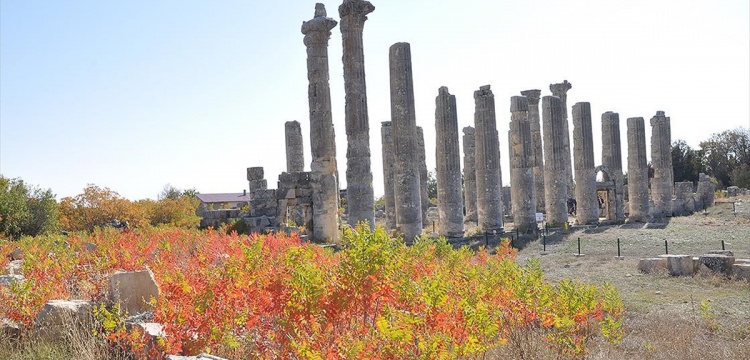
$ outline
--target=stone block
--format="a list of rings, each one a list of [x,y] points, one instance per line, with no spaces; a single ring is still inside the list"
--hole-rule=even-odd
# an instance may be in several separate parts
[[[721,254],[705,254],[700,256],[700,260],[701,264],[712,270],[713,272],[727,275],[731,275],[732,271],[732,266],[734,263],[735,258],[733,256],[729,256]]]
[[[665,257],[667,260],[667,269],[668,273],[672,276],[691,276],[694,274],[695,270],[694,262],[692,257],[688,255],[669,255]]]
[[[728,250],[712,250],[705,253],[706,254],[716,254],[723,255],[731,257],[734,257],[734,253],[732,251]]]
[[[21,337],[21,326],[18,324],[7,319],[0,319],[0,339],[4,339],[17,340]]]
[[[34,334],[39,338],[51,340],[63,340],[69,331],[84,331],[90,327],[93,320],[93,309],[92,305],[89,301],[79,300],[50,300],[42,309],[35,319],[34,326]]]
[[[667,258],[661,257],[657,258],[649,258],[639,259],[638,270],[644,273],[652,273],[666,271],[667,267]]]
[[[295,196],[298,197],[312,197],[312,188],[310,187],[303,187],[295,189]]]
[[[286,188],[280,188],[276,190],[276,198],[279,199],[294,199],[296,196],[296,190],[293,188],[288,189]]]
[[[22,275],[22,266],[24,262],[23,260],[13,260],[6,265],[5,269],[5,273],[8,275]]]
[[[264,168],[262,167],[251,167],[247,168],[247,180],[249,181],[260,180],[264,179]]]
[[[276,200],[276,190],[274,189],[259,189],[252,192],[250,197],[251,201],[251,207],[253,203],[253,202],[259,200]]]
[[[732,272],[735,279],[740,280],[750,281],[750,263],[737,263],[732,265]]]
[[[184,356],[172,355],[168,355],[166,359],[169,360],[227,360],[225,359],[217,356],[206,354],[199,354],[201,355],[193,356]]]
[[[120,303],[121,309],[131,315],[137,314],[152,310],[152,307],[147,303],[153,298],[158,299],[159,295],[159,289],[150,270],[141,270],[143,271],[125,272],[116,272],[110,277],[108,298],[113,303]]]
[[[251,193],[256,190],[263,190],[267,189],[267,180],[263,179],[259,179],[261,180],[250,180],[249,183],[249,189]]]
[[[14,249],[13,251],[8,254],[8,256],[9,260],[13,261],[14,260],[23,260],[24,258],[24,256],[21,250],[22,249]]]
[[[21,275],[13,274],[11,275],[4,275],[0,276],[0,288],[3,287],[8,287],[15,283],[21,283],[25,281],[25,277]]]

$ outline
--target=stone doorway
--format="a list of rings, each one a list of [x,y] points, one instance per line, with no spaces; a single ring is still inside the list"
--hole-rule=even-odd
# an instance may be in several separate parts
[[[615,180],[611,175],[609,169],[602,165],[595,168],[596,180],[596,189],[600,204],[600,218],[610,221],[617,221],[617,201]]]

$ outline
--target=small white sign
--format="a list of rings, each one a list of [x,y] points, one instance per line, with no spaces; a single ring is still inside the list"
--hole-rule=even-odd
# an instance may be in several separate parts
[[[544,214],[542,213],[536,213],[536,221],[538,222],[542,222],[544,219]]]

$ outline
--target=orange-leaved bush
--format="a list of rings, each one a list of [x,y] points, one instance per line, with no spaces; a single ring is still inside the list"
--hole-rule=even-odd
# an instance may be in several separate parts
[[[142,349],[141,358],[153,357],[153,352],[192,355],[205,351],[234,359],[259,358],[351,359],[356,358],[472,358],[507,342],[512,332],[521,329],[543,330],[549,345],[563,354],[578,356],[586,352],[586,339],[600,335],[615,343],[622,337],[621,326],[623,307],[616,290],[610,286],[587,285],[565,280],[554,286],[544,281],[539,263],[532,261],[521,267],[514,260],[515,252],[506,241],[493,255],[483,250],[474,252],[467,248],[455,250],[444,240],[417,240],[413,246],[405,246],[401,240],[388,237],[382,229],[357,228],[344,230],[345,245],[339,252],[301,241],[297,235],[276,234],[243,236],[218,232],[156,229],[130,232],[102,231],[66,238],[69,247],[59,245],[59,239],[35,239],[14,244],[36,260],[23,265],[28,280],[21,286],[12,286],[0,291],[0,315],[29,325],[46,301],[56,298],[82,297],[101,298],[107,275],[117,270],[152,269],[162,295],[152,301],[155,321],[164,325],[165,336],[151,346],[143,346],[140,334],[128,336],[124,327],[104,328],[103,332],[132,350]],[[9,244],[0,247],[6,253]]]

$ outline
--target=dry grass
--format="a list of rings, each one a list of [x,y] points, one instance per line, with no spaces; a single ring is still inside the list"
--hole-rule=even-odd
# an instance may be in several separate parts
[[[739,258],[750,258],[750,214],[733,214],[731,203],[719,203],[705,214],[699,213],[689,217],[672,218],[667,222],[653,226],[636,225],[610,226],[552,234],[547,243],[547,255],[541,255],[542,241],[534,241],[518,254],[520,263],[532,258],[540,259],[546,278],[554,282],[564,278],[572,278],[583,282],[599,284],[609,282],[620,290],[627,312],[624,324],[625,336],[620,346],[610,346],[598,337],[589,344],[591,351],[586,358],[595,359],[700,359],[708,357],[712,359],[750,359],[750,283],[717,276],[671,277],[666,274],[640,274],[637,269],[638,259],[665,254],[664,241],[668,241],[670,254],[700,255],[708,251],[721,249],[721,242]],[[493,353],[490,358],[534,358],[539,359],[556,358],[543,348],[535,356],[529,357],[511,348],[498,350],[498,357]],[[625,260],[616,260],[618,237]],[[583,257],[576,257],[578,237],[581,241]],[[709,309],[701,311],[701,301]]]
[[[132,357],[103,338],[95,335],[99,329],[94,321],[78,321],[70,317],[63,320],[64,325],[54,327],[54,332],[62,336],[47,336],[43,333],[36,333],[31,330],[23,331],[19,334],[12,334],[0,333],[0,359],[7,360],[67,360],[71,359],[82,360],[132,360]]]

